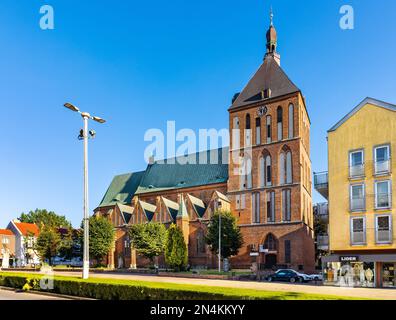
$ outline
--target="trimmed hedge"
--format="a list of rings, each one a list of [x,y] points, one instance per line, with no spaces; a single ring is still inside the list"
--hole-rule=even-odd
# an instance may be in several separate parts
[[[260,299],[257,297],[241,296],[217,293],[168,288],[156,288],[142,285],[128,284],[94,283],[96,282],[85,281],[81,279],[68,279],[55,277],[53,290],[43,290],[45,291],[59,294],[106,300],[211,300],[234,299]],[[2,274],[0,277],[0,286],[4,286],[19,289],[41,291],[40,284],[40,277],[37,275],[6,275]]]

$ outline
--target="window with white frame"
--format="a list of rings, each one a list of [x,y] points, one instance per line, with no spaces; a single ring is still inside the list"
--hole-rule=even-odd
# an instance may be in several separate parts
[[[388,181],[379,181],[375,183],[375,208],[378,209],[384,209],[391,208],[391,181],[387,180]]]
[[[6,245],[10,243],[10,239],[7,237],[3,237],[2,242],[2,243]]]
[[[350,157],[349,161],[350,161],[349,165],[350,175],[351,178],[364,176],[364,151],[362,150],[356,150],[358,151],[354,151],[350,152]]]
[[[360,211],[365,210],[365,188],[364,184],[356,184],[350,186],[350,210],[353,211]]]
[[[374,164],[375,174],[385,174],[390,172],[390,147],[389,145],[385,145],[383,146],[379,146],[374,149]]]
[[[366,242],[366,219],[363,217],[355,217],[351,218],[351,244],[354,245],[364,245]]]
[[[376,227],[376,242],[379,244],[388,244],[393,242],[392,221],[392,216],[390,215],[377,215],[375,219],[376,219],[375,223]]]

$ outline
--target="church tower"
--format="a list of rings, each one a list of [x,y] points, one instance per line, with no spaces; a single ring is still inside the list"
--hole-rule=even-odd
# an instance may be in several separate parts
[[[266,267],[282,266],[310,272],[314,271],[313,214],[311,192],[312,188],[310,152],[310,121],[304,98],[300,90],[289,78],[280,65],[280,56],[277,51],[278,45],[277,33],[273,21],[273,14],[271,9],[270,23],[266,36],[266,51],[263,62],[241,93],[235,95],[229,110],[229,122],[231,139],[228,190],[228,195],[231,200],[231,210],[238,220],[244,239],[244,246],[232,263],[239,265],[250,265],[253,259]]]

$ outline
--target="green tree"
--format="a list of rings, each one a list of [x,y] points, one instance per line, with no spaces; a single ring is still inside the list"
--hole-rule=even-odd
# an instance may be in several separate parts
[[[89,220],[89,250],[90,256],[96,260],[99,265],[102,261],[103,257],[107,255],[111,249],[113,245],[115,237],[115,233],[114,228],[110,221],[104,217],[96,216],[92,216]],[[83,232],[81,232],[81,244],[83,247]]]
[[[219,215],[221,215],[221,258],[227,258],[237,255],[239,250],[243,244],[243,238],[240,229],[237,225],[237,221],[230,211],[216,211],[212,217],[208,226],[208,231],[205,239],[211,250],[214,254],[218,254],[219,250]]]
[[[177,271],[182,270],[187,266],[188,260],[188,253],[187,246],[184,240],[183,232],[179,227],[174,224],[173,223],[167,231],[166,241],[165,248],[165,260],[167,264],[171,267],[176,269]]]
[[[134,247],[138,253],[149,259],[153,264],[154,260],[154,257],[158,256],[163,253],[165,247],[166,229],[164,225],[160,223],[155,223],[151,222],[146,224],[138,224],[134,225],[130,228],[129,233],[131,239]]]
[[[61,237],[58,231],[53,228],[48,227],[44,227],[41,231],[38,237],[35,245],[35,249],[42,260],[47,259],[50,265],[52,264],[52,258],[57,255],[62,245]]]
[[[72,227],[70,222],[63,216],[59,215],[52,211],[48,211],[45,209],[37,209],[34,211],[30,211],[27,214],[23,213],[20,215],[19,220],[22,222],[31,223],[35,223],[40,229],[44,227],[57,228],[65,228],[69,229]]]

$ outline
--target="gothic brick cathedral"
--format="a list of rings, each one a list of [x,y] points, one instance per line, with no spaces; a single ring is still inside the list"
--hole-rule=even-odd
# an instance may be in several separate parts
[[[147,265],[148,261],[134,254],[126,231],[128,225],[153,221],[161,222],[168,226],[173,222],[182,228],[188,248],[190,265],[211,268],[216,266],[217,261],[207,248],[204,238],[208,222],[216,209],[229,210],[236,216],[244,238],[244,244],[237,256],[231,259],[232,268],[249,268],[253,262],[258,262],[262,268],[288,267],[307,272],[314,272],[315,258],[314,248],[310,146],[310,121],[304,98],[301,92],[280,67],[280,56],[277,52],[277,34],[272,22],[266,36],[267,48],[263,63],[241,93],[235,95],[229,110],[229,122],[231,141],[231,147],[194,154],[178,159],[170,159],[150,163],[145,171],[116,176],[113,180],[95,214],[109,217],[116,229],[116,239],[114,248],[108,257],[108,263],[111,267],[126,268]],[[214,154],[219,159],[218,163],[201,164],[199,160],[205,152],[208,159]],[[164,265],[163,257],[159,257],[159,264]]]

